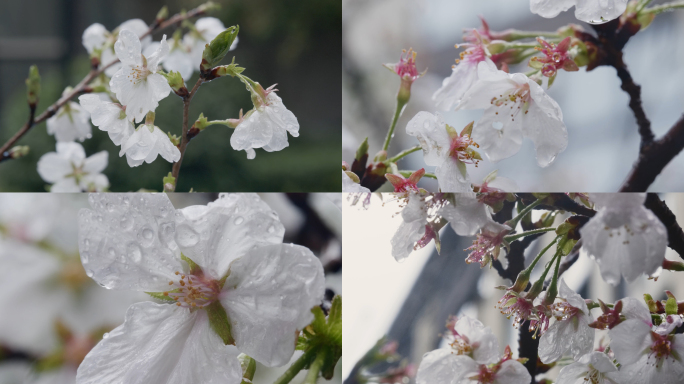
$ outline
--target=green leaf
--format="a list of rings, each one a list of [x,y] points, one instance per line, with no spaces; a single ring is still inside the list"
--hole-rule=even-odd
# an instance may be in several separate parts
[[[234,345],[235,341],[232,336],[231,331],[231,325],[225,310],[219,301],[215,301],[204,308],[207,312],[209,318],[210,326],[223,341],[225,345]]]
[[[238,34],[239,26],[232,26],[222,32],[208,44],[204,48],[201,66],[201,70],[203,73],[208,71],[218,65],[221,60],[225,57]]]
[[[359,161],[361,161],[361,160],[363,156],[368,154],[369,145],[368,144],[368,137],[366,137],[357,150],[356,153],[355,159]]]
[[[181,259],[186,262],[188,263],[190,269],[189,274],[194,275],[196,275],[203,272],[200,266],[197,264],[192,260],[183,254],[181,252]]]
[[[666,302],[665,309],[667,315],[673,315],[677,314],[678,310],[677,302],[675,298],[673,297],[669,297]]]

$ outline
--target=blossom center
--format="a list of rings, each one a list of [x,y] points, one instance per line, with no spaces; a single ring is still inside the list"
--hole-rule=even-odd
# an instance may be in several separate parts
[[[479,144],[476,143],[468,134],[462,136],[458,136],[451,138],[449,153],[449,156],[464,163],[478,165],[479,160],[475,158],[473,152],[467,149],[472,146],[479,148]]]
[[[394,68],[396,73],[402,78],[406,78],[414,80],[420,76],[417,69],[415,60],[416,58],[416,53],[411,49],[407,50],[409,51],[403,50],[399,61]]]
[[[127,77],[132,84],[137,84],[143,81],[145,81],[151,72],[146,65],[136,65],[131,67],[131,71]]]
[[[526,320],[530,318],[534,310],[534,306],[532,301],[513,294],[511,292],[507,292],[499,302],[499,307],[502,313],[509,319],[514,316],[514,322],[513,326],[516,328]]]
[[[484,364],[480,366],[478,377],[477,375],[478,383],[485,384],[494,383],[498,369],[498,367],[489,368]]]
[[[651,331],[651,337],[652,341],[649,356],[649,361],[653,357],[656,361],[653,365],[657,367],[661,367],[664,360],[671,356],[672,352],[672,342],[668,336],[669,335],[661,335]]]
[[[483,268],[489,261],[490,256],[497,260],[500,251],[500,247],[503,241],[504,236],[507,234],[507,231],[503,231],[499,233],[492,233],[487,231],[483,231],[478,234],[472,245],[465,250],[471,251],[465,261],[469,264],[476,262],[480,263]]]
[[[594,366],[589,365],[589,372],[588,370],[587,375],[584,379],[586,383],[597,384],[602,383],[604,382],[603,377],[604,379],[604,375],[599,371],[593,367]]]
[[[501,115],[506,114],[510,114],[511,120],[513,121],[519,112],[528,113],[529,104],[531,97],[529,84],[525,83],[526,84],[515,84],[517,85],[497,97],[493,97],[490,102],[493,105],[501,108]],[[508,107],[510,111],[506,111],[504,107]],[[500,115],[498,110],[495,115]]]
[[[171,298],[176,301],[177,306],[189,308],[202,308],[216,301],[221,290],[220,285],[218,281],[206,278],[203,274],[193,275],[184,275],[177,271],[175,274],[180,276],[178,282],[170,281],[169,285],[176,287],[171,290],[163,292],[163,295]]]

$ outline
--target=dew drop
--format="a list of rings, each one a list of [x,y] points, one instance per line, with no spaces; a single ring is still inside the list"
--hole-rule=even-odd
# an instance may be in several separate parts
[[[102,337],[103,339],[107,339],[109,337],[109,333],[104,333]]]
[[[244,218],[240,216],[238,217],[234,220],[234,224],[237,225],[239,225],[244,222]]]
[[[131,260],[136,263],[140,262],[142,258],[142,253],[140,248],[137,244],[133,243],[130,243],[127,248],[127,252]]]
[[[152,239],[152,238],[154,234],[152,230],[148,228],[147,228],[143,230],[142,234],[144,238],[148,240]]]
[[[92,278],[94,274],[94,272],[92,270],[88,269],[87,271],[86,269],[86,274],[87,276]]]
[[[274,233],[275,231],[275,229],[273,225],[271,225],[268,229],[268,233]]]
[[[186,224],[182,224],[177,227],[176,232],[176,241],[180,247],[191,247],[198,243],[199,239],[199,234]]]

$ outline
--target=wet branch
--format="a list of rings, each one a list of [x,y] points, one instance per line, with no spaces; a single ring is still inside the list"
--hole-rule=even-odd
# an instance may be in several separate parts
[[[178,184],[178,180],[181,164],[189,141],[188,137],[189,123],[189,109],[190,103],[195,94],[204,81],[204,79],[200,76],[198,80],[192,89],[187,95],[183,97],[183,121],[181,142],[179,146],[180,153],[181,155],[178,162],[174,163],[172,169],[172,175],[175,179],[175,183],[172,192],[175,190],[175,186]]]
[[[680,257],[684,259],[684,232],[678,223],[675,215],[663,201],[654,193],[649,193],[645,202],[645,207],[651,210],[666,227],[668,236],[668,246],[680,255]]]

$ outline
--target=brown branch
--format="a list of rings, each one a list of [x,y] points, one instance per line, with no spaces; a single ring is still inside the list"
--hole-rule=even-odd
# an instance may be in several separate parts
[[[0,154],[4,154],[34,126],[53,116],[59,109],[79,93],[85,92],[89,92],[87,84],[120,60],[116,59],[106,65],[99,68],[95,67],[68,93],[59,98],[56,102],[51,105],[37,117],[33,121],[33,123],[24,125],[16,134],[0,147]],[[206,13],[207,5],[205,4],[185,13],[180,13],[161,23],[156,22],[151,25],[147,32],[143,34],[140,38],[145,37],[153,33],[164,29],[170,26],[181,22],[186,19]]]
[[[0,162],[12,158],[9,152],[11,146],[32,127],[35,123],[35,116],[36,104],[30,104],[29,118],[22,128],[0,149]]]
[[[684,258],[684,232],[681,227],[677,222],[677,218],[665,203],[654,193],[649,193],[645,202],[645,207],[651,210],[666,227],[668,236],[668,246],[676,252],[678,253],[681,258]]]
[[[668,163],[684,149],[684,114],[664,136],[641,149],[639,156],[634,164],[632,169],[620,188],[620,192],[645,192]]]
[[[655,137],[651,129],[651,124],[644,111],[642,105],[641,97],[640,93],[641,89],[633,80],[627,68],[622,59],[622,53],[621,51],[614,65],[613,65],[617,71],[617,74],[621,81],[621,88],[630,96],[629,106],[632,110],[636,119],[638,127],[638,133],[640,134],[641,138],[640,148],[643,148],[655,140]]]
[[[204,81],[204,79],[200,76],[197,82],[187,96],[183,97],[183,122],[181,142],[179,148],[181,156],[178,162],[174,163],[172,169],[172,175],[175,179],[175,184],[173,189],[171,192],[175,191],[175,186],[177,185],[178,181],[181,164],[189,141],[188,137],[189,123],[189,109],[190,103],[195,94]]]

